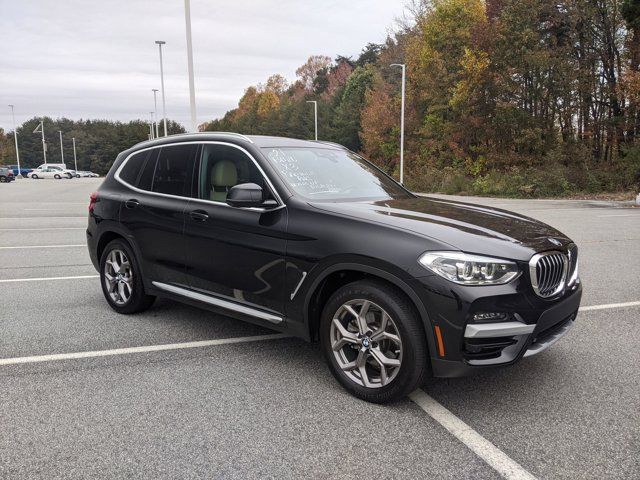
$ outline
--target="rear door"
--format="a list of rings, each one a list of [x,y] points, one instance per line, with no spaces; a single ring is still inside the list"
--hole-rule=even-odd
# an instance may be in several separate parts
[[[124,163],[117,174],[119,180],[129,186],[128,191],[123,194],[120,212],[120,222],[129,232],[138,248],[139,261],[147,280],[173,284],[184,284],[184,237],[185,213],[191,194],[192,177],[198,148],[198,144],[177,144],[150,149],[135,154]]]

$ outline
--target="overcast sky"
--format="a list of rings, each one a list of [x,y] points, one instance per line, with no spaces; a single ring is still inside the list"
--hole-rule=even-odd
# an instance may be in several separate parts
[[[165,40],[164,57],[167,116],[187,125],[189,121],[189,107],[184,8],[183,0],[0,0],[0,128],[13,129],[8,104],[15,104],[17,124],[34,116],[127,120],[147,117],[153,106],[152,88],[160,88],[158,49],[155,40]],[[356,56],[367,42],[382,42],[403,10],[403,0],[244,0],[191,0],[197,114],[198,123],[219,117],[235,105],[247,86],[265,81],[270,74],[280,73],[290,80],[295,79],[295,70],[312,54]]]

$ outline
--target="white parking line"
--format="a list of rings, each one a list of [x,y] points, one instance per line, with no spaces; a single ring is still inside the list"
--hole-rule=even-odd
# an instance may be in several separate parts
[[[36,217],[29,216],[25,217],[0,217],[0,220],[19,220],[32,219],[36,220],[55,219],[82,219],[86,220],[88,216],[56,216]]]
[[[584,306],[579,308],[579,311],[588,311],[608,309],[615,308],[623,308],[627,307],[640,306],[640,301],[633,301],[631,302],[620,303],[606,304],[595,305],[589,306]]]
[[[479,457],[500,474],[503,478],[511,480],[534,480],[537,478],[531,474],[518,463],[509,457],[501,450],[482,436],[471,427],[422,390],[416,390],[408,396],[414,402],[432,418],[466,446]]]
[[[41,231],[62,230],[85,230],[85,228],[81,227],[52,227],[48,228],[0,228],[0,231]]]
[[[601,218],[610,217],[623,217],[636,216],[640,218],[640,214],[610,214],[608,215],[599,215],[597,216]]]
[[[86,244],[75,244],[73,245],[51,245],[29,246],[0,246],[0,249],[32,249],[53,248],[63,248],[82,247],[86,247]]]
[[[75,352],[69,353],[32,356],[0,359],[0,366],[66,360],[110,356],[128,354],[197,348],[220,345],[243,343],[280,339],[290,337],[289,335],[283,334],[268,334],[264,335],[231,338],[210,340],[168,344],[133,347],[94,351]]]
[[[55,277],[44,277],[32,278],[10,279],[4,279],[0,280],[0,283],[12,283],[25,282],[48,281],[70,280],[77,279],[82,279],[99,278],[99,275],[84,275],[82,276],[77,276]]]

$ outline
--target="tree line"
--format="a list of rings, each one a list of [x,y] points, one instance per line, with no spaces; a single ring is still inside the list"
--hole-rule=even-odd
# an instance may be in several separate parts
[[[142,141],[147,140],[150,132],[149,121],[137,120],[124,123],[105,120],[82,120],[76,121],[64,118],[58,119],[33,117],[17,127],[19,149],[21,166],[27,168],[36,167],[44,163],[41,133],[33,133],[42,120],[44,126],[45,138],[47,145],[47,163],[62,163],[59,132],[62,130],[64,155],[64,162],[72,169],[74,165],[72,138],[75,138],[78,170],[88,170],[101,174],[106,174],[119,153]],[[0,128],[0,165],[16,163],[14,140],[13,132],[5,132]],[[167,121],[168,134],[184,133],[185,129],[176,121]]]
[[[237,107],[218,119],[201,125],[199,129],[313,138],[313,106],[305,102],[318,100],[319,138],[345,144],[397,176],[399,154],[400,70],[389,65],[403,62],[407,69],[405,164],[405,182],[415,190],[523,196],[638,189],[640,177],[640,0],[431,0],[416,0],[408,7],[408,16],[384,44],[368,44],[357,58],[314,55],[296,71],[297,78],[291,85],[280,75],[273,75],[263,84],[247,88]]]

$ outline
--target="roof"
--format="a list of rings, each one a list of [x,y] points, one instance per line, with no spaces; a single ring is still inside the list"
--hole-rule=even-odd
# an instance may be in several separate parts
[[[136,147],[143,146],[159,145],[171,142],[182,141],[206,141],[208,140],[235,139],[236,143],[249,142],[260,148],[265,147],[293,147],[308,148],[312,147],[333,148],[345,148],[340,145],[329,142],[297,139],[293,138],[273,136],[253,135],[246,135],[230,132],[200,132],[196,133],[192,133],[172,135],[142,142],[134,146]]]

